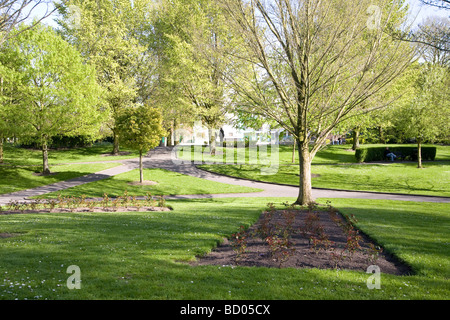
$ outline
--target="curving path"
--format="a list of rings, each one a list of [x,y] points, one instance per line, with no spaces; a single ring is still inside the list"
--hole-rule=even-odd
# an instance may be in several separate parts
[[[298,187],[253,181],[225,176],[198,169],[195,165],[190,162],[184,162],[176,159],[168,147],[158,147],[149,153],[143,162],[145,168],[160,168],[200,178],[218,182],[262,189],[263,192],[220,194],[188,195],[168,196],[165,199],[221,198],[226,197],[297,197],[298,191]],[[111,161],[121,163],[123,165],[92,174],[44,186],[2,195],[0,195],[0,205],[5,204],[13,200],[22,201],[26,201],[29,197],[48,193],[103,179],[138,168],[139,166],[139,159],[129,159],[131,160]],[[397,194],[353,191],[347,191],[313,188],[313,198],[343,198],[366,199],[391,200],[450,203],[450,197],[441,197]]]

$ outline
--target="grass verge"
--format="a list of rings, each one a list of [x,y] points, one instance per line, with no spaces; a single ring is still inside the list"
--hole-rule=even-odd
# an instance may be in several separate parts
[[[181,262],[194,259],[196,255],[206,254],[225,237],[238,230],[240,225],[248,226],[256,221],[267,202],[282,203],[291,198],[229,198],[221,199],[167,201],[175,210],[168,212],[87,213],[11,215],[0,216],[0,233],[15,235],[0,239],[0,299],[191,299],[195,300],[206,299],[283,299],[287,300],[306,299],[448,299],[449,253],[447,245],[450,241],[448,230],[448,204],[383,201],[348,200],[330,199],[334,206],[347,213],[355,214],[363,231],[411,265],[418,274],[409,276],[381,275],[381,289],[368,290],[366,283],[370,275],[363,272],[311,269],[272,269],[252,267],[209,266],[193,267]],[[66,269],[71,265],[80,266],[81,290],[69,290],[65,284],[69,276]]]

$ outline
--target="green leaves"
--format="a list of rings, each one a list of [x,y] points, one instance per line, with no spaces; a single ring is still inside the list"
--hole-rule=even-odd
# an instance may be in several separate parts
[[[123,145],[141,152],[146,152],[158,146],[162,137],[164,136],[165,132],[162,126],[162,116],[160,110],[151,107],[147,105],[140,105],[136,107],[131,107],[124,111],[122,115],[118,118],[117,123],[121,142]]]
[[[33,28],[25,31],[26,25],[16,30],[17,34],[12,41],[6,43],[0,55],[0,62],[6,70],[3,86],[8,90],[3,92],[3,99],[7,107],[10,121],[14,121],[14,126],[21,129],[22,141],[28,138],[40,142],[43,148],[53,136],[60,135],[72,136],[77,134],[90,135],[97,134],[104,115],[100,109],[102,92],[96,81],[95,70],[92,65],[83,63],[79,53],[50,28],[38,24]]]
[[[415,81],[413,84],[414,94],[399,108],[396,123],[398,129],[408,138],[414,138],[423,142],[428,141],[432,141],[440,137],[448,134],[448,124],[450,120],[450,113],[449,102],[450,92],[448,87],[450,76],[448,69],[436,65],[426,64],[417,69]]]

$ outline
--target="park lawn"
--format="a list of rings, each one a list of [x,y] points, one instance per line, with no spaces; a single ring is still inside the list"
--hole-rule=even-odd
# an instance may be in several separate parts
[[[209,153],[209,147],[177,146],[178,150],[177,155],[179,159],[184,160],[194,161],[198,164],[206,163],[204,164],[223,164],[227,163],[240,164],[260,165],[262,160],[265,159],[271,163],[277,162],[281,165],[298,164],[298,156],[297,149],[294,155],[294,162],[292,162],[293,145],[280,145],[278,151],[278,156],[271,158],[271,147],[269,146],[263,152],[264,157],[260,157],[259,148],[256,157],[250,157],[249,148],[239,148],[227,149],[223,147],[217,147],[217,155],[212,157]],[[350,144],[344,145],[327,145],[317,153],[312,162],[314,164],[347,164],[356,163],[355,153],[352,149]],[[427,144],[423,146],[436,146],[437,150],[436,156],[436,160],[450,161],[450,146],[432,145]],[[365,147],[379,147],[381,146],[392,147],[399,146],[394,144],[369,144],[360,146]],[[417,146],[412,144],[406,145],[403,146]]]
[[[30,166],[18,167],[0,166],[0,194],[9,193],[28,189],[42,186],[62,181],[105,170],[120,165],[120,163],[94,163],[90,164],[72,164],[52,166],[51,169],[53,174],[44,176],[36,174],[40,171],[40,168]]]
[[[167,201],[174,211],[166,212],[85,213],[0,215],[0,233],[14,233],[14,237],[0,238],[0,299],[150,299],[184,299],[195,300],[206,299],[285,300],[308,299],[396,299],[449,299],[449,248],[443,244],[450,242],[448,227],[449,204],[329,199],[333,205],[345,212],[355,214],[363,231],[410,264],[416,275],[400,276],[381,274],[381,289],[368,289],[366,285],[369,275],[364,272],[335,270],[215,266],[194,267],[182,262],[194,260],[196,256],[207,253],[225,237],[238,230],[240,225],[248,226],[255,222],[267,203],[272,202],[278,205],[290,198],[224,198],[220,199]],[[66,284],[69,275],[66,270],[71,264],[80,267],[81,289],[68,290]]]
[[[199,162],[214,163],[220,164],[230,162],[240,164],[259,164],[264,160],[273,162],[277,161],[281,164],[292,164],[293,145],[279,145],[278,155],[271,158],[271,146],[266,146],[260,156],[260,149],[258,148],[256,159],[250,156],[249,148],[232,148],[216,147],[216,156],[209,155],[209,147],[177,146],[178,150],[177,155],[179,159]],[[318,152],[314,160],[315,163],[355,163],[354,151],[350,150],[352,145],[331,145]],[[296,149],[294,156],[294,163],[298,163],[298,154]]]
[[[48,155],[49,159],[50,171],[52,165],[61,164],[83,162],[96,162],[118,160],[135,158],[139,157],[139,152],[121,148],[121,152],[126,154],[115,156],[110,155],[112,148],[112,143],[99,143],[92,146],[79,148],[55,150],[49,150]],[[42,151],[39,150],[16,147],[6,143],[4,147],[4,165],[13,166],[38,166],[42,166]]]
[[[97,198],[102,197],[105,193],[111,197],[117,197],[123,195],[126,190],[129,196],[146,196],[147,193],[158,196],[167,195],[204,194],[227,193],[235,193],[256,192],[263,191],[260,189],[252,188],[215,182],[178,173],[162,169],[144,169],[144,180],[156,182],[154,185],[136,185],[132,182],[139,182],[139,169],[135,169],[103,180],[88,183],[78,186],[40,196],[38,198],[54,198],[59,195],[80,197],[84,195],[91,198]]]
[[[435,161],[433,162],[424,162],[424,169],[418,169],[415,163],[402,163],[398,162],[392,163],[362,164],[328,165],[312,165],[312,186],[316,188],[365,191],[438,196],[450,197],[450,161]],[[230,176],[260,181],[284,184],[299,185],[299,167],[295,165],[286,166],[280,165],[274,175],[261,174],[263,166],[251,165],[200,165],[199,168],[210,171]]]

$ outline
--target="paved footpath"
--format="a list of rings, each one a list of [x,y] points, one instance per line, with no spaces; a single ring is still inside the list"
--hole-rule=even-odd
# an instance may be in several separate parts
[[[168,196],[165,199],[223,198],[226,197],[297,197],[298,193],[298,187],[245,180],[221,175],[208,172],[197,168],[194,164],[176,159],[170,148],[162,147],[158,147],[145,157],[143,163],[145,168],[160,168],[204,179],[228,184],[244,186],[262,189],[262,192],[242,193],[190,195]],[[87,183],[100,180],[135,169],[139,168],[139,159],[131,159],[127,160],[114,161],[122,164],[122,165],[92,174],[44,186],[2,195],[0,195],[0,205],[5,204],[11,201],[27,201],[29,197],[45,194],[51,192],[57,191]],[[343,198],[366,199],[391,200],[450,203],[450,197],[439,197],[412,195],[350,191],[345,191],[313,188],[313,198]]]

